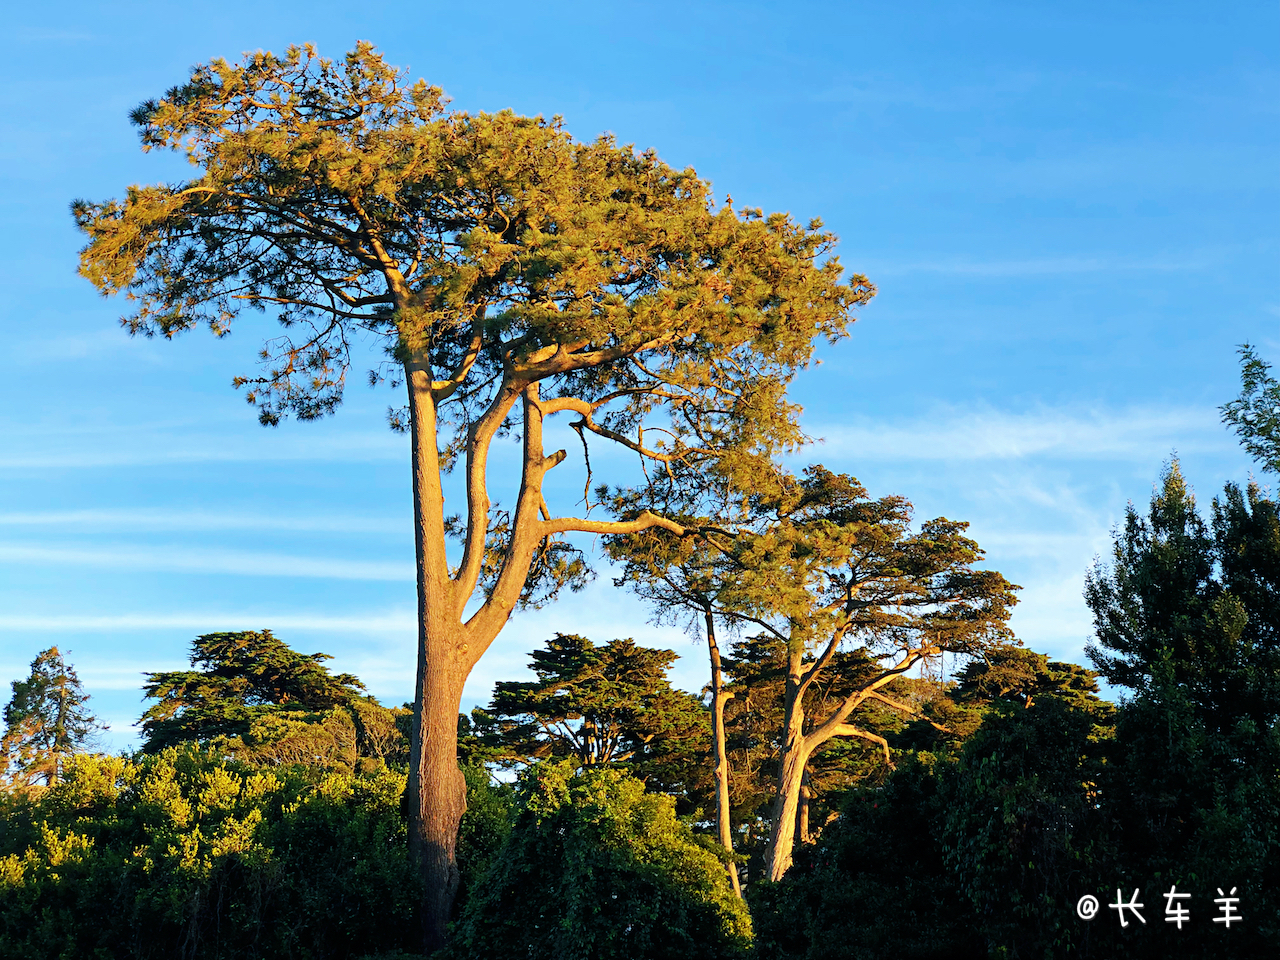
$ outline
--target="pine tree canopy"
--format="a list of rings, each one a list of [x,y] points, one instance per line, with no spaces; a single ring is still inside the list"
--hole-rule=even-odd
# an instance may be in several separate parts
[[[853,307],[871,298],[874,288],[860,275],[845,287],[830,235],[776,215],[714,207],[707,182],[610,139],[577,144],[554,118],[448,112],[442,91],[421,81],[410,86],[365,43],[340,64],[319,58],[310,47],[252,55],[240,66],[217,60],[195,69],[189,82],[133,111],[145,149],[179,150],[199,173],[186,183],[131,187],[124,199],[73,204],[76,221],[91,241],[82,253],[81,272],[105,293],[126,292],[135,308],[123,321],[132,332],[170,337],[201,324],[223,337],[243,308],[274,310],[285,331],[263,349],[263,374],[236,378],[267,424],[290,412],[303,419],[329,414],[340,401],[355,337],[372,334],[398,362],[414,357],[432,371],[432,390],[461,434],[492,405],[509,410],[513,383],[545,382],[580,418],[579,429],[603,439],[625,442],[661,460],[714,460],[728,447],[747,457],[799,439],[792,407],[781,401],[786,381],[811,355],[814,339],[843,336]],[[646,443],[634,429],[664,404],[673,412],[666,431]]]
[[[42,781],[46,787],[59,781],[62,765],[69,756],[85,747],[101,726],[85,706],[89,698],[72,667],[65,662],[56,646],[41,652],[31,664],[31,672],[26,679],[12,681],[12,698],[4,710],[5,731],[0,743],[0,775],[5,775],[13,786],[23,789]]]
[[[1271,366],[1260,357],[1253,346],[1246,344],[1240,347],[1242,390],[1238,398],[1222,406],[1221,410],[1223,421],[1233,427],[1245,449],[1262,464],[1264,470],[1280,473],[1280,383],[1270,373]]]
[[[143,714],[144,749],[153,752],[183,741],[207,742],[217,736],[239,736],[247,732],[252,721],[277,706],[304,711],[322,711],[360,698],[365,686],[351,674],[331,674],[322,662],[331,657],[320,653],[305,655],[291,649],[268,630],[205,634],[192,641],[191,670],[146,673],[145,696],[159,701]]]

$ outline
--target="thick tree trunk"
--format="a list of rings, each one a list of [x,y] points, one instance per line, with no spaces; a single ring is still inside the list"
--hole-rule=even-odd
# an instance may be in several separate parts
[[[444,504],[431,369],[425,358],[409,358],[405,363],[410,413],[418,596],[419,642],[409,781],[407,785],[410,854],[425,883],[421,912],[426,954],[444,947],[459,878],[455,856],[458,827],[466,808],[466,784],[457,762],[457,720],[463,686],[472,667],[500,631],[519,602],[538,544],[549,535],[571,529],[586,532],[631,532],[659,521],[647,514],[629,524],[606,524],[577,521],[559,528],[539,520],[539,510],[546,511],[541,489],[545,474],[565,458],[563,449],[548,456],[543,453],[543,413],[536,382],[504,383],[486,413],[468,430],[467,471],[468,530],[461,564],[452,578],[445,543]],[[524,465],[510,536],[500,572],[484,603],[463,622],[464,610],[482,575],[490,506],[484,480],[488,446],[516,401],[522,401]]]
[[[768,878],[776,883],[791,866],[800,802],[800,796],[806,765],[811,751],[804,734],[804,714],[800,684],[801,657],[791,654],[784,701],[784,730],[779,762],[777,792],[773,810],[771,836],[767,856]]]
[[[808,757],[802,738],[789,749],[784,749],[780,765],[778,792],[775,800],[772,819],[772,828],[768,856],[768,876],[771,881],[779,881],[791,866],[799,811],[802,780]]]
[[[455,855],[458,827],[466,806],[466,784],[457,762],[457,718],[467,670],[465,645],[458,645],[462,629],[455,608],[445,552],[442,491],[438,461],[435,416],[429,368],[406,363],[411,419],[419,632],[414,715],[407,789],[410,855],[425,881],[421,914],[426,954],[445,945],[449,918],[459,879]]]
[[[410,855],[418,865],[425,882],[421,919],[427,955],[445,945],[450,915],[459,880],[455,852],[459,824],[466,807],[466,783],[457,761],[457,722],[462,686],[461,679],[448,676],[448,671],[432,670],[432,657],[428,652],[423,665],[422,694],[416,706],[409,781]]]
[[[728,853],[733,854],[729,784],[729,772],[724,721],[724,706],[731,695],[724,690],[721,657],[715,634],[713,613],[708,609],[704,612],[711,668],[713,731],[715,763],[714,772],[717,790],[717,829],[719,841]],[[729,862],[726,867],[734,893],[742,897],[739,874],[736,863]]]

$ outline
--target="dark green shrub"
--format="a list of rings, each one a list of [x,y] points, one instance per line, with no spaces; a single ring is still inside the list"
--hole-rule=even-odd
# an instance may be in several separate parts
[[[840,817],[824,831],[818,843],[800,848],[793,866],[780,883],[758,885],[750,893],[758,957],[774,960],[970,960],[987,956],[972,908],[945,867],[944,852],[935,827],[939,818],[938,779],[931,764],[909,756],[881,787],[856,789],[846,800]]]
[[[647,792],[641,782],[615,769],[600,769],[573,776],[569,764],[551,763],[537,766],[524,783],[523,806],[508,839],[485,880],[472,893],[447,955],[455,960],[519,957],[523,960],[690,960],[743,956],[750,942],[751,926],[744,904],[732,893],[722,863],[676,818],[671,797]]]

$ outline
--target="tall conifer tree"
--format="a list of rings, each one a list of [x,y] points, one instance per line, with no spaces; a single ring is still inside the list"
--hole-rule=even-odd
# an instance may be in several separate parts
[[[65,759],[89,743],[94,733],[102,727],[85,706],[89,698],[74,671],[55,646],[40,653],[31,664],[31,672],[26,679],[12,681],[12,696],[4,712],[5,730],[0,742],[0,760],[11,786],[17,789],[27,789],[38,784],[50,786],[59,781]]]

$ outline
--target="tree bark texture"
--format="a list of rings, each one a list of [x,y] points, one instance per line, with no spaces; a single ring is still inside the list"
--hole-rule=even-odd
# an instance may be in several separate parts
[[[779,763],[778,783],[772,818],[771,838],[766,859],[769,879],[775,882],[781,879],[791,865],[800,800],[800,792],[806,765],[812,750],[806,739],[803,696],[807,685],[802,681],[803,651],[794,645],[788,652],[788,668],[784,697],[784,727]]]
[[[796,834],[800,844],[807,844],[811,840],[809,823],[810,801],[812,793],[810,785],[810,776],[807,768],[803,775],[800,790]]]
[[[733,695],[724,689],[720,650],[716,638],[713,614],[709,608],[704,611],[711,671],[713,732],[715,765],[714,770],[717,792],[717,830],[719,841],[728,853],[733,854],[729,784],[729,771],[724,720],[724,705]],[[737,896],[742,897],[740,880],[736,863],[728,862],[726,867],[733,890]]]
[[[455,855],[458,827],[466,806],[466,783],[457,762],[457,718],[467,667],[458,644],[461,626],[455,614],[445,552],[443,498],[438,459],[435,415],[429,368],[411,363],[405,365],[410,406],[418,619],[418,647],[408,795],[410,857],[418,864],[425,882],[421,914],[425,948],[429,953],[445,945],[449,916],[459,880]]]
[[[800,804],[800,795],[804,771],[810,755],[801,736],[790,740],[781,757],[777,794],[774,805],[768,860],[768,876],[771,881],[779,881],[791,866]]]

